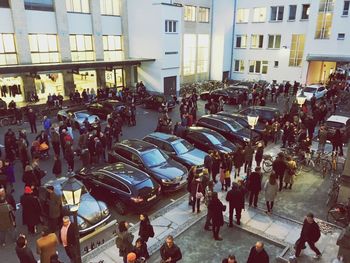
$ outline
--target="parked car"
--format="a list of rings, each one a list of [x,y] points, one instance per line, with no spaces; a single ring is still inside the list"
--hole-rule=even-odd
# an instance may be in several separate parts
[[[86,110],[82,110],[74,108],[70,108],[58,111],[57,116],[58,121],[63,121],[68,118],[69,114],[71,114],[74,121],[74,128],[81,130],[85,127],[84,123],[85,119],[87,118],[89,123],[93,128],[97,128],[99,121],[100,123],[100,119],[97,115],[93,115],[91,114]]]
[[[323,97],[327,94],[327,90],[325,86],[318,84],[314,84],[312,85],[306,86],[305,88],[301,89],[298,90],[297,95],[298,96],[303,92],[306,97],[306,101],[310,101],[314,94],[317,100]]]
[[[176,104],[172,97],[167,97],[162,94],[152,94],[154,95],[150,95],[150,96],[143,99],[143,104],[145,108],[150,109],[159,110],[162,106],[162,104],[167,103],[168,109],[168,110],[172,110],[176,105]]]
[[[236,144],[243,146],[250,142],[254,144],[260,140],[261,136],[256,132],[244,127],[237,122],[232,119],[233,118],[226,117],[219,115],[214,114],[212,115],[206,115],[199,118],[197,122],[197,126],[205,127],[213,130],[218,132],[230,141]]]
[[[236,151],[236,145],[229,141],[227,139],[217,132],[207,128],[201,127],[192,126],[187,128],[184,134],[183,138],[194,145],[197,148],[202,150],[206,152],[213,150],[218,151],[222,153],[230,153]]]
[[[134,139],[129,140],[124,140],[120,143],[115,144],[111,151],[108,152],[108,159],[110,163],[112,163],[120,161],[131,165],[147,173],[160,184],[164,192],[171,191],[175,191],[183,187],[187,181],[188,171],[186,167],[171,158],[156,146],[145,141]]]
[[[326,120],[325,125],[327,128],[327,132],[328,132],[327,136],[330,141],[334,135],[336,130],[339,129],[343,135],[343,142],[346,143],[347,143],[350,137],[350,117],[337,115],[332,115]]]
[[[189,170],[192,166],[202,167],[204,163],[204,158],[208,154],[196,148],[190,143],[184,139],[178,137],[174,135],[163,133],[158,132],[154,132],[144,137],[143,140],[147,142],[151,143],[155,145],[164,151],[164,152],[175,160],[182,164]]]
[[[231,113],[224,111],[222,111],[215,114],[223,116],[230,118],[231,118],[246,128],[250,128],[250,125],[249,125],[247,116],[239,114],[240,113]],[[265,124],[257,122],[259,123],[254,127],[253,131],[258,132],[256,133],[262,134],[265,127]]]
[[[267,122],[272,123],[272,120],[274,120],[280,117],[281,115],[281,113],[279,109],[277,108],[265,106],[249,106],[249,107],[240,111],[239,110],[239,114],[246,116],[247,116],[253,112],[255,111],[255,113],[259,116],[258,123],[260,123],[264,124]]]
[[[93,114],[98,116],[98,117],[102,119],[106,119],[108,114],[110,114],[114,112],[118,113],[122,113],[123,112],[125,108],[125,104],[124,103],[117,100],[104,100],[106,101],[101,101],[89,104],[87,107],[87,110]]]
[[[159,200],[161,189],[160,185],[152,179],[149,175],[138,169],[122,162],[117,162],[117,163],[98,166],[91,168],[83,168],[78,172],[77,177],[80,180],[94,193],[99,196],[101,196],[111,203],[116,209],[119,214],[124,215],[129,211],[140,211],[153,205]]]
[[[98,201],[90,195],[85,186],[82,188],[81,199],[80,204],[77,212],[77,216],[79,232],[81,234],[85,234],[91,232],[98,227],[107,222],[111,215],[109,210],[106,204],[102,201]],[[54,190],[57,195],[62,197],[62,185],[69,179],[66,177],[62,177],[57,179],[49,181],[41,187],[39,189],[39,201],[42,208],[43,216],[45,219],[48,215],[48,202],[49,202],[48,198],[49,194],[46,188],[48,186],[53,186]],[[63,208],[62,215],[70,215],[70,209],[68,204],[63,203]],[[61,199],[64,201],[64,198]]]

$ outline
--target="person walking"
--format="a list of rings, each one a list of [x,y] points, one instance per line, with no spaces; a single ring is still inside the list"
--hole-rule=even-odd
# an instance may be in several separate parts
[[[234,154],[233,162],[235,169],[235,173],[234,178],[236,179],[237,175],[239,178],[240,174],[240,171],[242,166],[243,166],[245,158],[243,149],[242,149],[239,145]]]
[[[244,168],[244,172],[247,173],[247,171],[251,169],[252,165],[253,158],[254,152],[254,150],[250,142],[245,146],[244,151],[244,161],[245,159]]]
[[[319,226],[318,225],[314,220],[314,216],[312,213],[308,213],[305,219],[304,220],[301,232],[300,237],[297,241],[295,247],[295,257],[299,257],[302,249],[305,249],[305,243],[307,242],[309,246],[316,254],[313,258],[315,259],[319,259],[322,255],[318,248],[314,245],[319,239],[321,235]]]
[[[147,214],[142,213],[141,215],[140,213],[140,223],[139,232],[138,234],[143,241],[143,242],[147,243],[149,238],[152,237],[154,237],[154,230],[152,225],[151,224]]]
[[[252,206],[253,203],[255,209],[256,208],[257,208],[258,197],[261,190],[261,182],[262,178],[261,169],[260,167],[256,167],[254,172],[251,173],[248,178],[248,189],[250,193],[249,196],[249,206]]]
[[[287,165],[284,159],[284,155],[282,152],[278,154],[277,158],[273,161],[272,166],[274,172],[279,180],[279,191],[282,191],[284,175],[287,169]]]
[[[256,166],[259,167],[260,167],[261,162],[263,158],[264,150],[264,148],[263,143],[259,142],[257,146],[256,152],[255,155]]]
[[[188,203],[190,207],[192,205],[192,201],[191,188],[192,182],[197,174],[197,168],[196,166],[192,166],[189,171],[188,173],[187,182],[187,191],[189,192]]]
[[[71,223],[70,219],[67,215],[62,218],[63,224],[59,233],[59,240],[60,242],[63,246],[68,257],[70,258],[71,262],[76,262],[78,256],[76,253],[76,237],[75,237],[77,229],[76,225]]]
[[[48,206],[48,226],[50,231],[52,232],[56,232],[57,228],[59,225],[59,220],[61,216],[62,212],[62,202],[60,196],[55,193],[54,188],[53,186],[47,186],[46,189],[48,193],[48,200],[47,198]]]
[[[58,155],[55,155],[54,158],[54,162],[52,170],[52,172],[55,176],[57,178],[61,177],[62,171],[62,164],[60,159]]]
[[[57,249],[58,241],[57,237],[55,233],[51,233],[49,229],[48,228],[44,228],[41,233],[42,235],[36,242],[36,249],[37,253],[40,257],[40,263],[50,263],[50,259],[52,255],[56,254]]]
[[[31,133],[35,133],[35,134],[37,133],[36,120],[36,114],[34,112],[32,108],[31,107],[28,111],[27,116],[28,121],[30,125],[31,131]]]
[[[127,257],[128,253],[132,252],[133,248],[132,241],[133,243],[133,235],[129,232],[128,231],[128,226],[129,226],[128,222],[124,221],[120,221],[118,225],[118,231],[115,243],[116,243],[116,245],[119,250],[119,254],[122,258],[123,256],[123,262],[126,263],[127,263]]]
[[[24,194],[21,196],[20,201],[22,208],[22,220],[23,224],[27,226],[28,230],[29,233],[34,234],[38,231],[37,230],[36,226],[41,222],[40,218],[41,212],[41,208],[38,200],[36,196],[34,196],[32,188],[28,186],[26,186],[24,190]]]
[[[284,180],[285,184],[284,189],[292,189],[292,186],[294,182],[294,178],[296,173],[297,165],[295,161],[289,156],[288,155],[286,165],[287,163],[287,168],[285,173]]]
[[[196,206],[197,208],[197,213],[200,213],[200,202],[204,195],[203,194],[203,189],[201,181],[198,175],[196,175],[192,181],[191,186],[191,190],[192,206],[192,210],[193,214],[195,211]]]
[[[219,241],[223,240],[219,235],[220,227],[224,225],[223,211],[227,210],[226,209],[226,205],[225,207],[222,202],[219,200],[217,192],[213,192],[212,195],[212,199],[209,204],[208,207],[208,211],[209,209],[212,217],[212,225],[213,237],[214,239]]]
[[[273,173],[271,173],[268,180],[266,180],[264,187],[265,194],[265,198],[267,209],[266,213],[269,215],[271,215],[274,204],[274,201],[276,197],[278,190],[278,186],[276,178],[276,175]]]
[[[319,142],[318,143],[318,151],[321,151],[319,152],[324,153],[325,146],[327,141],[327,135],[328,133],[325,127],[325,126],[322,125],[319,130],[318,135]]]
[[[209,181],[209,182],[206,188],[205,189],[205,195],[204,200],[205,204],[207,207],[208,209],[208,206],[212,199],[212,195],[214,191],[213,189],[214,189],[215,184],[213,181]],[[207,209],[206,221],[205,224],[204,229],[208,231],[211,231],[211,229],[210,229],[212,217],[211,210]]]
[[[233,212],[235,209],[236,217],[236,221],[238,225],[240,225],[241,213],[242,209],[244,209],[245,194],[242,187],[240,187],[239,183],[243,182],[240,180],[236,184],[235,181],[232,185],[232,189],[227,193],[226,197],[226,201],[230,202],[229,203],[229,227],[233,227]]]
[[[71,143],[68,143],[67,141],[65,148],[64,157],[67,163],[68,171],[74,171],[74,154]]]
[[[167,236],[167,237],[165,242],[160,249],[160,253],[162,260],[162,262],[171,263],[175,263],[181,260],[182,258],[182,254],[180,248],[174,243],[174,239],[172,235]]]
[[[57,123],[55,126],[55,123],[53,127],[51,127],[50,137],[53,150],[55,155],[59,156],[60,154],[60,137],[58,131],[58,126],[56,129]]]
[[[21,263],[37,263],[37,261],[34,256],[31,250],[27,245],[27,240],[25,236],[21,234],[20,234],[18,238],[17,238],[15,251],[20,262]]]
[[[213,159],[212,174],[212,178],[215,183],[217,182],[216,177],[220,170],[220,156],[218,151],[213,151],[212,155],[211,155]]]
[[[251,248],[247,262],[248,263],[269,263],[269,257],[267,253],[264,248],[264,243],[262,242],[257,242],[256,245]]]

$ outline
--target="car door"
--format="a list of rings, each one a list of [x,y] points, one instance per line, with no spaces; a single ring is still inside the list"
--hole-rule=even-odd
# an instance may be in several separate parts
[[[196,132],[190,132],[188,136],[187,135],[186,140],[192,143],[195,147],[199,149],[207,152],[210,148],[211,144],[207,138],[207,137],[200,133]]]
[[[109,156],[109,162],[112,163],[117,161],[121,161],[125,163],[133,165],[132,161],[131,160],[131,154],[130,150],[120,145],[117,145],[111,152]]]
[[[113,177],[109,175],[101,173],[98,173],[98,179],[101,183],[101,187],[103,187],[108,193],[114,195],[112,196],[117,197],[120,199],[124,199],[120,197],[124,197],[125,199],[125,195],[130,195],[131,193],[130,189],[125,184],[118,180],[118,177]]]

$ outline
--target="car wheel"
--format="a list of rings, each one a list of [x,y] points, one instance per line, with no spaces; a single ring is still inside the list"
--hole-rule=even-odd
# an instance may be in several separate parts
[[[122,215],[126,215],[127,211],[125,204],[124,204],[121,202],[120,201],[116,201],[115,208],[118,214]]]

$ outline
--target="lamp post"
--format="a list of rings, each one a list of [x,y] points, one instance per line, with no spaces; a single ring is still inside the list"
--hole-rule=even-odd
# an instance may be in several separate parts
[[[250,126],[250,142],[251,144],[252,136],[252,131],[257,124],[259,117],[256,112],[254,107],[253,110],[251,113],[249,113],[247,117],[249,126]]]
[[[77,214],[80,203],[80,201],[83,185],[81,182],[74,178],[74,173],[69,173],[68,176],[68,180],[63,183],[62,188],[63,198],[64,196],[65,201],[69,207],[70,211],[73,215],[74,220],[74,224],[76,224],[76,231],[75,235],[76,241],[76,247],[77,263],[81,263],[80,241],[79,240],[79,229],[77,217]]]
[[[300,95],[296,97],[298,105],[299,105],[299,124],[300,126],[301,118],[301,112],[302,106],[303,106],[305,102],[307,97],[304,95],[304,91],[301,91]]]

